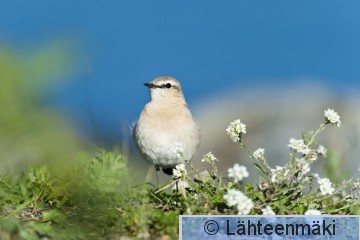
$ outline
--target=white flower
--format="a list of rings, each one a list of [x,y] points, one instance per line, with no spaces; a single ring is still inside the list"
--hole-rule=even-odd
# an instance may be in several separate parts
[[[277,215],[275,213],[270,206],[266,206],[265,208],[261,209],[263,215]]]
[[[318,210],[313,209],[309,209],[303,214],[306,215],[322,215],[320,211]]]
[[[337,112],[336,112],[332,109],[328,108],[330,109],[328,109],[324,111],[324,115],[326,120],[327,121],[333,124],[336,124],[339,128],[341,124],[340,117]]]
[[[290,171],[290,170],[285,168],[285,167],[276,166],[276,169],[271,169],[272,177],[271,176],[271,181],[274,183],[280,183],[284,181],[288,175]]]
[[[229,207],[236,206],[239,215],[245,215],[249,214],[254,205],[253,204],[252,200],[245,195],[240,191],[232,189],[229,189],[225,195],[224,196],[225,201],[226,199],[226,203]]]
[[[310,164],[303,158],[296,158],[295,160],[298,168],[300,169],[301,173],[301,175],[305,175],[306,173],[310,172]]]
[[[303,140],[302,139],[298,140],[297,140],[293,138],[292,137],[289,141],[288,147],[289,147],[297,151],[298,152],[305,154],[305,155],[309,153],[310,151],[310,149],[305,145]]]
[[[179,143],[175,143],[170,149],[170,151],[176,158],[177,159],[181,158],[183,155],[184,151],[181,144]]]
[[[317,150],[316,150],[318,154],[323,155],[325,157],[326,157],[327,151],[327,150],[323,145],[319,145]]]
[[[224,196],[225,201],[226,199],[226,204],[231,207],[234,206],[235,206],[242,200],[245,195],[240,191],[232,189],[229,189],[225,195]]]
[[[240,119],[238,119],[230,123],[226,130],[227,134],[230,135],[231,140],[234,142],[240,142],[241,140],[241,135],[242,133],[246,134],[246,126],[245,124],[240,122]]]
[[[265,149],[261,148],[258,148],[253,154],[254,158],[257,159],[263,159],[264,157],[264,153]]]
[[[317,152],[313,150],[310,150],[308,154],[307,154],[305,158],[307,158],[305,159],[311,162],[315,162],[318,158]]]
[[[210,152],[204,155],[202,160],[200,161],[205,162],[212,163],[219,160],[211,153],[213,152]]]
[[[331,181],[327,178],[318,178],[318,183],[320,186],[321,195],[325,195],[329,194],[331,195],[334,191],[335,189],[330,185],[332,185]]]
[[[175,169],[173,169],[173,177],[175,178],[179,178],[184,176],[188,173],[187,172],[185,168],[185,164],[180,164],[176,165]]]
[[[237,183],[245,178],[249,176],[249,174],[246,167],[244,166],[242,166],[236,163],[233,167],[228,169],[228,177],[233,179],[234,182]]]
[[[243,199],[238,203],[237,207],[238,213],[236,214],[241,215],[245,215],[249,214],[254,205],[251,199],[244,195]]]

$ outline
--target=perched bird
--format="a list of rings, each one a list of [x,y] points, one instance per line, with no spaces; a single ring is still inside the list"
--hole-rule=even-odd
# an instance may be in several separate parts
[[[158,184],[160,167],[167,175],[172,175],[174,167],[179,164],[184,163],[184,160],[191,160],[195,153],[200,140],[200,133],[198,128],[187,105],[179,82],[174,78],[166,76],[156,77],[151,83],[144,83],[145,86],[149,88],[151,97],[150,102],[146,104],[133,128],[133,135],[135,143],[148,162],[154,164],[157,172],[157,186]]]

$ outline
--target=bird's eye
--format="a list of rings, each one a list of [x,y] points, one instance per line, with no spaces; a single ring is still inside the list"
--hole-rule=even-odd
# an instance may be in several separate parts
[[[164,86],[167,88],[171,88],[172,85],[169,83],[168,83]]]

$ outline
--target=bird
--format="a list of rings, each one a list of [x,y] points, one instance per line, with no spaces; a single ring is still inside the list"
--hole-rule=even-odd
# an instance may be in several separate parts
[[[172,175],[176,165],[185,163],[185,161],[190,161],[193,157],[198,147],[200,140],[200,131],[192,116],[185,99],[180,84],[175,78],[167,76],[160,76],[148,83],[143,84],[149,89],[150,95],[150,101],[146,104],[133,128],[133,136],[135,144],[146,160],[154,165],[157,173],[156,185],[159,185],[159,173],[161,168],[165,174]],[[174,147],[181,147],[181,157],[173,151]]]

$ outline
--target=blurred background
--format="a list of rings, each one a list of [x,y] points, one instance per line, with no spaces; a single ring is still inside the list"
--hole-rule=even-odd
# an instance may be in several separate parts
[[[266,149],[265,155],[274,166],[283,164],[287,158],[289,137],[300,139],[302,131],[316,130],[323,119],[323,110],[333,108],[341,115],[342,128],[331,126],[320,138],[320,143],[332,150],[328,153],[337,160],[331,177],[338,178],[359,175],[360,133],[359,85],[360,69],[360,2],[355,0],[343,1],[326,0],[316,1],[285,1],[232,0],[215,4],[208,1],[105,1],[24,1],[14,0],[1,3],[0,12],[0,163],[1,171],[21,168],[28,163],[37,164],[48,162],[65,168],[79,151],[95,151],[100,147],[111,150],[117,149],[129,158],[130,168],[140,176],[144,176],[149,166],[140,157],[133,146],[130,129],[149,99],[149,94],[143,84],[160,75],[173,76],[180,81],[188,103],[202,131],[202,142],[193,163],[198,165],[202,155],[211,151],[218,157],[223,172],[235,162],[241,162],[250,168],[251,162],[239,148],[233,144],[225,132],[227,125],[237,117],[248,125],[247,143],[254,150],[260,146]],[[324,169],[324,159],[317,163],[317,170]]]

